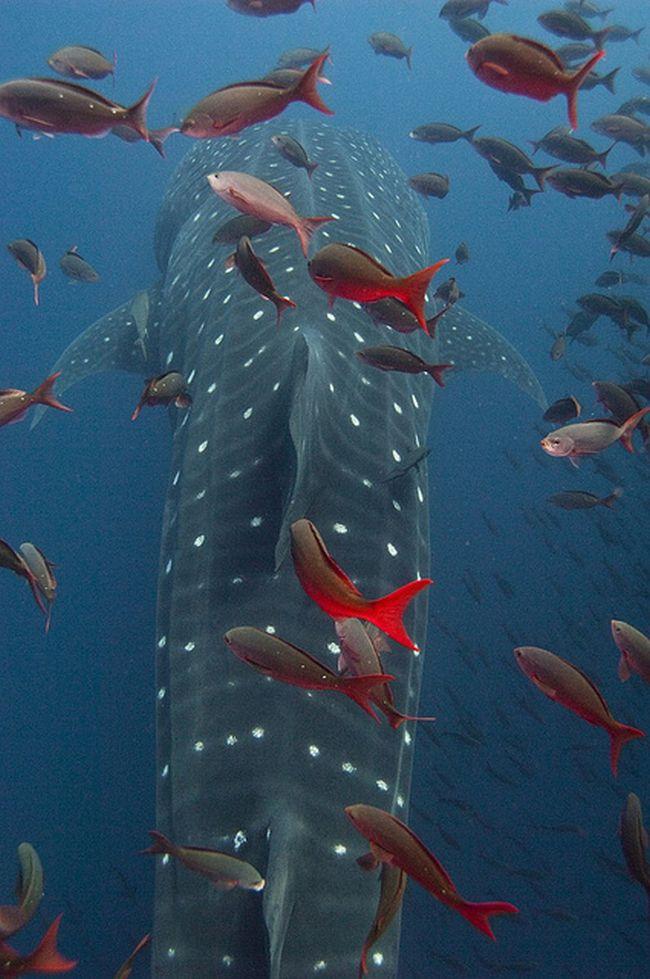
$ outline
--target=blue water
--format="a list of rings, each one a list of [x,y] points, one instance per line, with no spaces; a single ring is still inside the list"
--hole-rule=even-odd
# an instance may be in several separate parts
[[[437,400],[429,443],[433,591],[422,711],[438,715],[438,725],[420,734],[410,820],[469,898],[510,900],[522,909],[518,919],[496,919],[496,946],[411,883],[404,905],[400,978],[520,974],[631,979],[647,976],[648,928],[643,890],[624,879],[616,822],[627,791],[635,791],[650,811],[648,747],[639,741],[624,748],[617,782],[609,771],[607,738],[532,690],[514,663],[513,644],[541,645],[580,665],[599,683],[616,717],[641,728],[649,724],[648,693],[639,677],[620,685],[608,621],[616,616],[648,632],[647,455],[629,456],[617,445],[605,454],[626,494],[615,511],[564,513],[545,504],[548,494],[573,486],[605,495],[613,487],[587,463],[579,473],[540,452],[538,408],[499,378],[469,375],[455,379]],[[0,739],[0,902],[11,903],[18,842],[33,842],[46,868],[46,895],[37,919],[14,943],[26,951],[58,911],[64,911],[60,945],[84,979],[110,976],[151,923],[154,861],[137,856],[155,822],[153,641],[159,533],[167,474],[168,426],[164,411],[145,412],[136,426],[128,419],[142,387],[136,376],[106,374],[86,381],[68,395],[74,415],[53,415],[32,433],[26,423],[1,430],[0,536],[15,545],[30,539],[57,563],[61,589],[47,637],[26,586],[4,572],[0,581],[2,700]],[[233,14],[222,2],[4,1],[0,15],[1,79],[46,73],[45,58],[60,45],[77,42],[119,53],[114,98],[128,105],[159,77],[149,114],[150,126],[167,125],[211,89],[270,70],[282,49],[332,45],[331,88],[324,93],[340,124],[365,128],[382,140],[409,174],[432,168],[452,176],[448,198],[429,202],[433,260],[452,253],[461,240],[468,242],[472,260],[457,273],[470,310],[500,329],[529,359],[551,399],[573,393],[588,416],[597,415],[592,388],[549,360],[550,335],[567,323],[562,305],[595,288],[592,281],[607,265],[606,230],[623,222],[616,200],[571,201],[551,190],[514,215],[505,213],[509,192],[465,142],[433,147],[407,139],[410,128],[437,119],[503,136],[522,146],[567,119],[564,99],[542,104],[500,94],[476,81],[463,60],[465,46],[436,15],[442,3],[422,0],[321,0],[291,16],[258,21]],[[164,162],[147,145],[73,137],[33,140],[1,120],[2,192],[0,240],[32,237],[45,253],[50,270],[35,308],[28,278],[7,255],[0,263],[1,385],[32,389],[46,374],[62,349],[95,319],[156,279],[151,239],[155,214],[171,171],[190,144],[183,136],[170,138]],[[609,46],[603,72],[621,64],[615,97],[600,88],[579,96],[580,135],[604,149],[608,141],[589,132],[588,123],[644,89],[629,72],[649,56],[648,39]],[[572,345],[567,356],[599,379],[628,379],[616,354],[625,343],[618,329],[601,319],[595,349]],[[552,4],[513,0],[508,9],[494,4],[485,23],[549,41],[534,18]],[[412,74],[403,63],[375,56],[365,40],[375,30],[393,30],[414,47]],[[58,258],[72,243],[103,275],[99,285],[73,285],[58,271]],[[647,0],[618,0],[615,19],[634,28],[648,22]],[[620,145],[609,156],[612,172],[638,156]],[[481,586],[478,602],[462,583],[468,569]],[[512,598],[497,588],[495,572],[512,584]],[[623,291],[648,300],[648,288],[626,287]],[[537,514],[535,528],[525,522],[521,509]],[[146,956],[132,975],[147,975]],[[110,79],[97,85],[111,96]]]

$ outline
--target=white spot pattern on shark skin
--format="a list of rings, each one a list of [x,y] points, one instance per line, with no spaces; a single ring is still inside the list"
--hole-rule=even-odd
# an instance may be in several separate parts
[[[166,689],[165,687],[161,687],[158,691],[157,693],[157,697],[159,701],[163,700],[166,694]]]
[[[164,635],[159,638],[159,639],[157,644],[159,649],[163,649],[166,645],[167,641],[167,637]]]
[[[320,753],[320,750],[317,745],[308,745],[308,751],[309,755],[313,758],[319,757]]]
[[[400,453],[395,449],[393,449],[392,452],[392,456],[395,461],[396,462],[400,462],[402,458]]]
[[[350,413],[349,418],[350,421],[354,427],[358,427],[360,426],[360,422],[356,415]]]
[[[195,538],[193,543],[194,547],[198,548],[200,547],[204,544],[205,540],[205,535],[201,534]]]
[[[169,765],[165,764],[162,769],[161,772],[161,778],[165,778],[168,776],[169,772]]]
[[[335,523],[333,526],[333,530],[339,534],[347,534],[348,530],[347,526],[341,523]]]
[[[398,553],[397,548],[390,542],[388,542],[386,546],[388,553],[393,557],[395,557]]]
[[[238,830],[233,838],[233,846],[236,852],[247,842],[247,837],[246,833],[242,830]]]
[[[251,730],[251,735],[252,733],[253,738],[258,739],[258,740],[263,738],[265,734],[265,728],[257,726]]]
[[[333,847],[334,853],[338,856],[344,856],[347,852],[347,848],[344,844],[336,843]]]
[[[205,747],[205,746],[204,742],[199,740],[194,743],[193,747],[194,751],[199,753],[203,751]]]
[[[374,965],[379,966],[383,965],[384,961],[384,957],[382,953],[377,951],[372,954],[372,961]]]
[[[198,447],[198,453],[200,454],[204,453],[208,445],[208,441],[206,440],[202,442],[201,442]]]
[[[252,518],[250,522],[250,526],[255,528],[261,526],[261,525],[263,521],[263,517],[261,516],[256,516]]]

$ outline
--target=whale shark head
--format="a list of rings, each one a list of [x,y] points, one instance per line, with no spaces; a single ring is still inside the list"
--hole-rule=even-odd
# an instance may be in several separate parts
[[[161,281],[89,327],[58,360],[59,391],[97,370],[121,369],[149,376],[171,370],[184,374],[194,405],[186,412],[172,410],[171,466],[163,524],[157,614],[157,827],[178,843],[228,850],[257,866],[267,880],[263,895],[239,891],[223,894],[173,861],[160,861],[156,875],[154,973],[161,976],[299,977],[356,975],[361,946],[374,918],[379,882],[356,865],[361,844],[343,808],[362,801],[407,819],[415,727],[408,722],[397,730],[374,722],[345,697],[299,690],[264,678],[231,655],[222,638],[227,629],[250,625],[276,633],[336,669],[337,637],[332,621],[302,593],[288,552],[290,524],[305,516],[315,523],[330,551],[364,595],[374,599],[429,571],[429,500],[425,467],[405,463],[425,456],[434,385],[431,377],[384,373],[362,363],[355,353],[367,345],[400,344],[429,361],[453,362],[456,369],[498,372],[543,405],[544,395],[527,363],[499,333],[457,305],[442,318],[435,342],[421,330],[404,336],[375,324],[360,305],[339,300],[332,309],[311,281],[294,232],[277,226],[253,243],[279,291],[297,303],[276,329],[275,311],[234,272],[224,270],[227,250],[212,243],[214,232],[234,212],[211,192],[206,175],[221,169],[251,172],[287,194],[299,215],[334,215],[315,235],[315,248],[336,240],[362,247],[400,276],[429,264],[427,220],[401,169],[372,137],[320,123],[280,121],[251,128],[234,140],[196,142],[177,168],[160,209],[154,240]],[[417,713],[422,664],[427,654],[426,597],[417,598],[405,622],[423,653],[395,646],[384,658],[399,711]],[[294,136],[319,165],[311,180],[278,155],[270,137],[278,132]],[[397,970],[398,928],[395,924],[370,953],[369,965],[392,977]]]

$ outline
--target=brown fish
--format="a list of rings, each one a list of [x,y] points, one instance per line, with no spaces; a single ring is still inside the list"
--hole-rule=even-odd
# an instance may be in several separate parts
[[[243,213],[273,224],[281,224],[292,228],[298,236],[304,256],[307,257],[309,244],[313,233],[323,224],[336,219],[332,217],[305,217],[298,215],[288,199],[270,184],[250,174],[232,171],[222,171],[207,176],[211,189],[227,203]]]
[[[630,876],[640,884],[645,889],[650,909],[650,866],[647,859],[646,852],[648,848],[648,835],[643,823],[643,817],[640,799],[633,793],[629,793],[621,815],[620,824],[621,845]]]
[[[42,864],[35,849],[28,843],[21,843],[18,847],[18,858],[20,866],[16,887],[18,903],[14,905],[0,907],[0,943],[27,925],[38,909],[44,892]]]
[[[178,372],[172,371],[147,380],[142,395],[131,416],[132,422],[137,419],[143,406],[174,405],[180,408],[188,408],[192,403],[192,399],[187,390],[187,384],[184,377]]]
[[[592,493],[580,490],[566,490],[552,495],[548,498],[549,502],[558,507],[567,510],[578,510],[591,509],[597,506],[604,506],[611,509],[616,501],[622,496],[623,491],[620,487],[616,487],[612,493],[605,497],[601,498]]]
[[[369,44],[377,55],[382,55],[398,59],[405,59],[409,70],[412,68],[411,55],[412,57],[412,47],[407,47],[401,39],[397,35],[387,32],[374,32],[368,39]]]
[[[60,48],[47,59],[47,63],[53,70],[62,75],[68,77],[99,80],[114,74],[118,56],[114,53],[112,61],[106,58],[101,52],[94,48],[78,45],[72,45]]]
[[[69,277],[75,280],[85,282],[95,282],[99,281],[100,277],[99,273],[79,254],[77,245],[72,245],[62,257],[59,264],[63,272]]]
[[[260,295],[274,304],[277,313],[276,324],[279,328],[282,314],[287,308],[296,308],[296,303],[290,299],[279,294],[264,264],[254,252],[250,239],[246,236],[241,236],[234,254],[227,262],[225,267],[237,267],[245,281]]]
[[[245,15],[259,17],[266,17],[281,14],[287,14],[296,12],[303,4],[310,3],[315,10],[316,8],[316,0],[227,0],[228,6],[235,11]]]
[[[21,421],[29,408],[36,404],[42,404],[66,412],[71,412],[73,409],[60,403],[53,392],[54,383],[60,375],[60,371],[46,378],[32,393],[16,389],[0,389],[0,427]]]
[[[35,243],[28,239],[17,239],[8,243],[7,248],[16,260],[29,274],[33,282],[34,294],[34,303],[39,306],[39,286],[47,274],[46,263],[43,254]]]
[[[457,247],[455,253],[455,258],[456,262],[460,265],[464,264],[468,261],[470,257],[468,245],[463,240]]]
[[[381,938],[400,909],[407,881],[407,874],[400,868],[384,862],[381,869],[380,884],[380,894],[376,914],[363,946],[358,975],[360,979],[368,973],[367,956],[373,945]]]
[[[5,541],[0,538],[0,568],[5,568],[15,574],[16,576],[25,578],[29,584],[33,597],[41,611],[45,614],[48,614],[42,600],[36,577],[22,556],[17,552]]]
[[[159,831],[153,830],[148,833],[154,842],[141,853],[146,854],[167,854],[178,860],[189,870],[206,878],[220,890],[229,891],[237,887],[247,890],[261,891],[266,881],[251,864],[225,853],[213,849],[175,844]]]
[[[261,220],[251,215],[244,214],[224,222],[213,235],[212,242],[218,244],[235,244],[245,235],[250,239],[264,235],[272,226],[269,222]]]
[[[370,694],[373,689],[395,678],[391,675],[382,673],[359,676],[341,676],[300,648],[285,640],[261,630],[249,627],[240,627],[229,630],[224,636],[224,640],[235,656],[263,674],[281,682],[307,690],[339,692],[349,697],[374,719],[378,720],[370,702]]]
[[[614,640],[621,654],[618,669],[619,678],[624,682],[630,678],[631,672],[635,672],[643,678],[645,682],[650,683],[650,639],[634,627],[620,620],[612,620],[611,629]]]
[[[276,117],[292,102],[303,102],[327,115],[333,115],[333,111],[323,102],[316,88],[320,72],[330,53],[326,50],[301,74],[293,86],[286,89],[263,80],[238,83],[219,89],[199,101],[189,112],[181,124],[181,132],[190,137],[199,138],[233,135],[253,124]]]
[[[399,300],[415,315],[421,327],[427,332],[424,304],[426,291],[432,277],[450,259],[443,259],[431,266],[404,277],[396,276],[369,254],[354,246],[343,243],[331,243],[317,252],[308,264],[309,273],[314,282],[329,295],[329,306],[338,297],[362,303],[372,302],[389,296]]]
[[[570,710],[591,724],[603,728],[610,737],[610,759],[612,771],[616,777],[618,760],[622,746],[629,740],[645,736],[643,732],[615,720],[600,692],[587,676],[570,663],[551,652],[537,647],[518,647],[514,651],[517,664],[541,692],[551,699]]]
[[[391,371],[412,374],[428,373],[440,387],[444,387],[443,374],[445,370],[453,369],[453,364],[430,364],[415,354],[403,348],[388,346],[369,347],[356,351],[356,356],[363,362],[383,371]]]
[[[559,424],[570,421],[580,415],[581,411],[581,406],[575,397],[571,396],[558,400],[551,404],[542,417],[548,421]]]
[[[133,950],[114,975],[113,979],[128,979],[131,975],[135,960],[139,953],[150,943],[151,935],[147,934],[139,941]]]
[[[135,130],[144,140],[149,140],[146,122],[146,110],[157,81],[153,81],[143,96],[130,107],[124,107],[91,90],[75,84],[47,78],[27,78],[10,81],[0,85],[0,115],[13,121],[18,127],[50,134],[78,134],[89,137],[105,136],[119,123]]]
[[[271,137],[271,141],[282,156],[295,167],[304,169],[311,180],[314,171],[318,168],[318,163],[310,161],[307,153],[301,143],[292,137],[286,134],[278,134]]]
[[[46,617],[45,631],[48,632],[50,627],[52,607],[56,597],[57,581],[53,570],[55,566],[37,547],[30,542],[25,542],[19,546],[20,553],[27,566],[32,573],[36,584],[45,602],[47,610]]]
[[[448,176],[433,172],[426,172],[409,178],[408,182],[410,187],[422,196],[427,197],[435,197],[442,200],[448,193],[450,188],[450,181]]]

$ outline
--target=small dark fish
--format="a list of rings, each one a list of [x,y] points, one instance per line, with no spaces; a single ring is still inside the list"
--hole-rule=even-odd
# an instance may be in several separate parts
[[[465,55],[471,69],[482,82],[500,91],[522,95],[543,102],[548,101],[557,95],[565,95],[567,99],[569,123],[574,130],[578,127],[577,108],[577,94],[584,80],[604,55],[604,51],[598,51],[583,65],[572,72],[565,69],[562,63],[553,50],[531,39],[509,34],[494,34],[474,44]]]
[[[550,357],[553,362],[556,362],[564,356],[566,349],[566,333],[560,333],[556,335],[550,350]]]
[[[569,490],[559,492],[548,497],[548,502],[559,508],[566,510],[576,510],[591,509],[598,506],[604,506],[612,509],[615,502],[622,496],[623,490],[617,487],[612,493],[605,497],[601,498],[589,492],[578,490]]]
[[[521,175],[505,167],[503,167],[491,160],[487,160],[490,168],[500,181],[506,183],[514,191],[514,195],[520,195],[525,201],[524,205],[518,204],[511,209],[518,209],[518,206],[531,206],[532,197],[537,194],[543,192],[539,189],[533,189],[527,188]]]
[[[565,331],[568,337],[574,340],[581,334],[589,330],[593,325],[601,312],[593,312],[584,308],[571,315],[569,323]]]
[[[281,14],[288,14],[296,12],[303,4],[310,3],[315,10],[315,0],[227,0],[227,5],[233,10],[241,14],[260,18],[264,18]]]
[[[29,408],[34,405],[41,404],[66,412],[71,412],[73,409],[59,402],[53,390],[54,383],[60,375],[60,371],[48,377],[31,393],[16,389],[0,389],[0,427],[18,422],[22,419]]]
[[[628,115],[607,114],[594,121],[590,126],[593,131],[619,142],[624,142],[631,146],[640,156],[644,156],[647,148],[650,147],[650,128],[643,121]]]
[[[135,960],[139,953],[150,943],[151,935],[147,933],[136,945],[130,954],[118,969],[113,978],[114,979],[128,979],[131,975]]]
[[[357,357],[363,362],[383,371],[391,371],[412,374],[428,373],[440,387],[444,387],[443,371],[454,368],[452,364],[430,364],[406,349],[393,346],[378,346],[356,351]]]
[[[451,277],[439,285],[434,293],[434,298],[438,299],[448,306],[452,305],[466,295],[459,289],[457,281],[455,277]]]
[[[432,122],[415,128],[409,134],[410,138],[420,141],[432,144],[453,142],[463,139],[471,143],[476,132],[481,126],[476,126],[468,130],[462,130],[457,127],[447,123],[441,122]]]
[[[492,165],[493,164],[502,169],[522,175],[529,174],[533,176],[542,191],[544,188],[544,183],[550,173],[555,170],[555,166],[545,167],[535,167],[533,162],[519,147],[500,137],[478,137],[471,142],[475,150]]]
[[[620,198],[620,186],[604,174],[579,168],[562,168],[556,170],[547,177],[548,182],[553,189],[572,199],[579,198],[601,199],[608,195]]]
[[[650,211],[650,192],[641,198],[632,212],[627,224],[622,230],[617,241],[610,250],[610,260],[635,233],[643,221]]]
[[[409,178],[408,183],[411,188],[424,197],[435,197],[440,199],[444,198],[448,194],[450,187],[449,177],[433,172],[426,172]]]
[[[398,59],[405,59],[407,63],[408,68],[412,69],[411,59],[412,51],[412,47],[407,48],[403,41],[397,35],[386,32],[376,32],[371,35],[368,40],[375,53]]]
[[[613,245],[617,245],[620,250],[639,257],[650,257],[650,239],[638,234],[633,234],[621,244],[620,241],[620,236],[622,229],[607,232],[607,237]]]
[[[155,80],[140,99],[130,107],[124,107],[91,90],[76,84],[48,78],[23,78],[0,84],[0,115],[11,120],[21,129],[34,130],[48,135],[63,134],[78,134],[88,137],[100,137],[110,132],[119,123],[133,129],[145,140],[149,139],[146,122],[147,107],[156,84]]]
[[[629,283],[634,284],[643,285],[647,284],[647,279],[634,273],[629,273],[621,271],[608,270],[603,273],[595,280],[595,284],[601,287],[610,287]]]
[[[650,96],[644,95],[640,95],[624,102],[617,110],[615,114],[630,115],[635,115],[638,111],[645,115],[650,115]]]
[[[307,67],[323,53],[323,51],[310,48],[301,47],[283,52],[279,57],[277,63],[279,67],[283,68],[298,69]]]
[[[472,44],[490,35],[490,32],[486,26],[471,18],[457,18],[448,18],[448,24],[452,31],[460,38],[468,43]]]
[[[374,322],[380,325],[386,325],[398,332],[407,334],[419,329],[418,320],[412,312],[398,300],[390,297],[363,304],[365,310]]]
[[[632,72],[633,76],[638,80],[647,85],[650,85],[650,66],[640,66],[633,69]]]
[[[465,242],[461,242],[456,249],[455,254],[455,258],[456,262],[460,265],[464,264],[468,261],[470,257],[468,245]]]
[[[212,849],[181,845],[174,843],[158,831],[152,830],[148,832],[154,842],[141,853],[146,854],[166,854],[175,858],[189,870],[206,878],[220,890],[229,891],[237,887],[248,890],[261,891],[264,887],[265,881],[261,874],[250,864],[229,854]]]
[[[76,78],[99,80],[114,74],[117,61],[117,57],[115,53],[112,61],[106,58],[101,52],[96,49],[84,46],[73,45],[64,47],[59,49],[46,60],[51,69],[64,76]]]
[[[72,245],[60,260],[60,267],[65,274],[74,280],[86,282],[99,282],[100,276],[94,268],[85,260],[80,256],[76,245]]]
[[[226,263],[227,267],[236,266],[244,279],[257,293],[274,304],[277,316],[276,325],[280,326],[281,317],[285,309],[296,308],[296,304],[290,299],[279,294],[264,264],[255,253],[249,238],[244,235],[239,241],[234,255]]]
[[[517,190],[509,197],[507,212],[516,211],[524,207],[530,207],[533,196],[542,192],[535,189],[531,189],[526,192]]]
[[[623,42],[633,38],[638,45],[638,40],[645,27],[633,30],[624,25],[618,24],[610,24],[606,29],[607,32],[606,37],[608,43],[613,42]]]
[[[582,409],[579,401],[571,395],[567,398],[560,398],[547,408],[542,417],[545,421],[560,425],[565,422],[569,422],[578,417]]]
[[[555,49],[555,53],[566,67],[567,67],[578,61],[582,61],[593,53],[593,45],[586,43],[575,42],[562,45]]]
[[[57,591],[57,582],[54,572],[54,564],[36,546],[29,542],[25,542],[19,546],[19,550],[25,563],[32,573],[38,589],[44,600],[46,608],[46,618],[45,631],[48,632],[50,627],[52,606],[55,600]]]
[[[615,85],[616,77],[621,69],[620,66],[613,69],[609,72],[601,75],[594,71],[589,72],[584,79],[581,86],[583,91],[590,91],[600,86],[604,88],[612,94],[615,94]]]
[[[568,127],[560,126],[550,131],[538,141],[530,141],[536,153],[540,148],[544,150],[550,155],[564,162],[586,165],[598,162],[601,166],[606,167],[607,156],[615,144],[611,145],[607,150],[599,152],[584,140],[572,136]]]
[[[271,227],[270,223],[248,214],[243,214],[227,221],[219,227],[213,236],[212,241],[217,244],[236,244],[242,236],[246,236],[251,239],[265,234]]]
[[[604,316],[614,319],[621,310],[619,300],[609,295],[597,293],[590,293],[579,297],[576,301],[585,311],[591,314],[595,317]]]
[[[271,136],[271,140],[278,151],[283,157],[295,167],[305,169],[310,180],[318,164],[310,160],[302,144],[289,135],[283,134]]]
[[[599,31],[594,31],[590,24],[578,14],[566,10],[557,9],[538,15],[537,21],[544,29],[557,36],[578,40],[590,39],[600,49],[604,40],[608,37],[608,29],[604,28]]]
[[[135,421],[139,415],[142,407],[174,404],[180,408],[188,408],[192,403],[192,399],[187,391],[187,384],[184,377],[178,372],[172,371],[147,380],[141,397],[132,414],[131,420]]]
[[[633,793],[629,793],[621,815],[620,824],[621,845],[630,876],[644,888],[650,904],[650,865],[647,858],[648,840],[647,832],[644,826],[641,804],[639,798]]]
[[[29,274],[33,282],[34,294],[34,303],[39,306],[39,286],[47,274],[46,263],[43,254],[35,243],[28,239],[17,239],[7,243],[7,249],[15,259]]]
[[[487,13],[491,2],[496,2],[502,5],[508,5],[508,0],[448,0],[444,4],[439,13],[439,17],[443,19],[451,20],[467,18],[477,16],[482,19]]]

